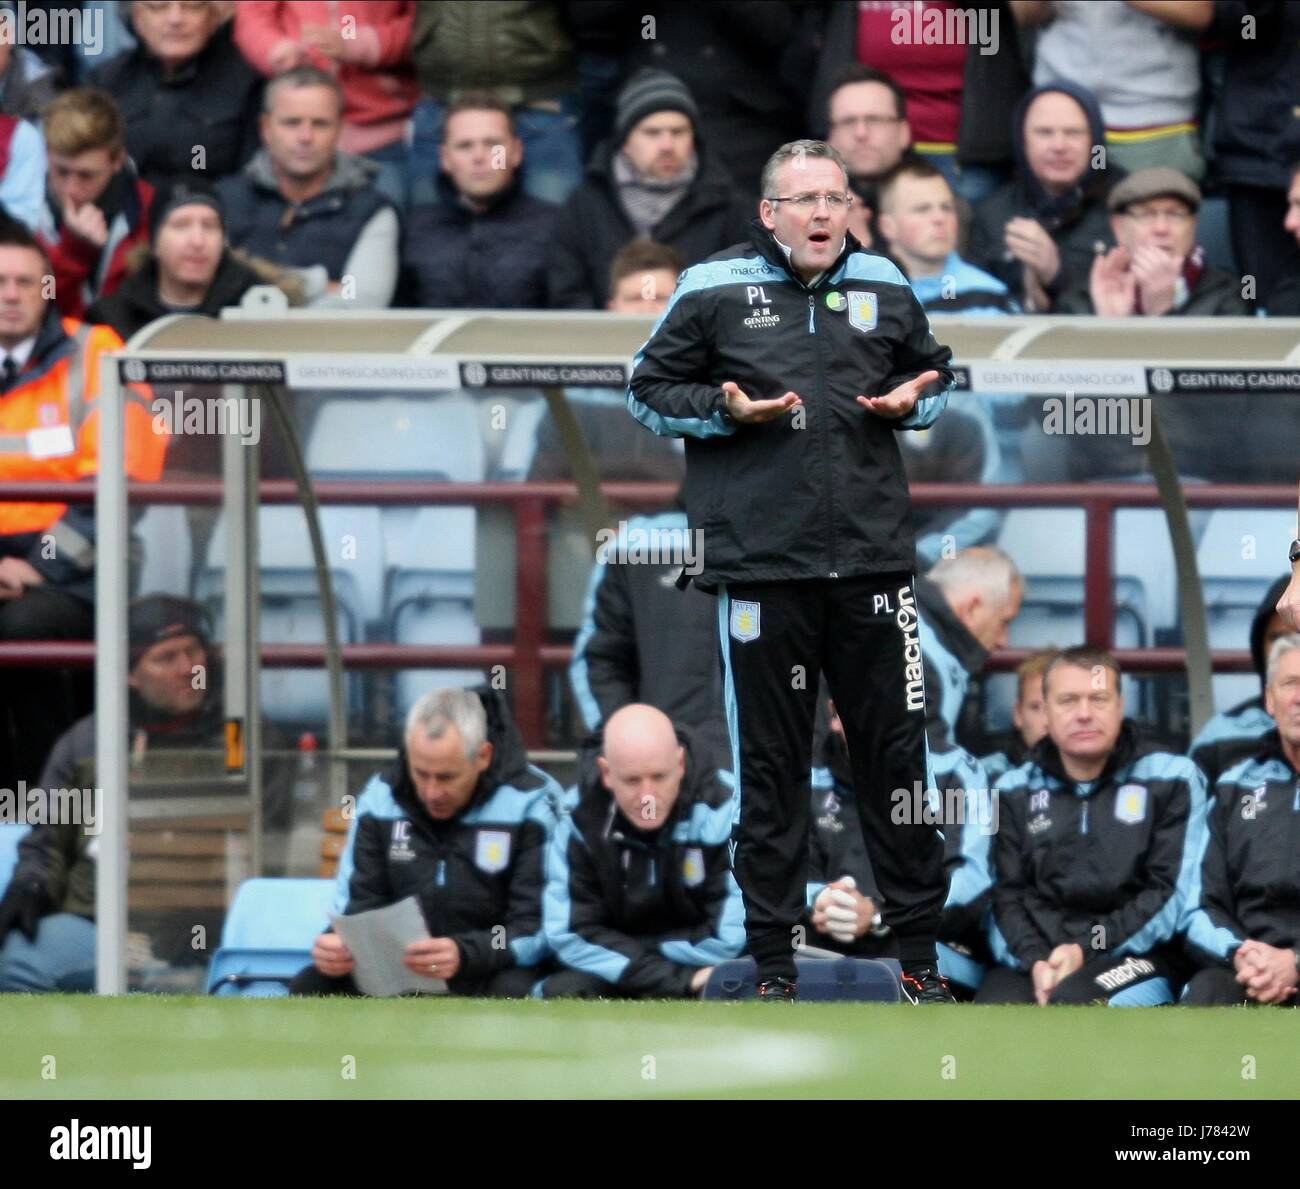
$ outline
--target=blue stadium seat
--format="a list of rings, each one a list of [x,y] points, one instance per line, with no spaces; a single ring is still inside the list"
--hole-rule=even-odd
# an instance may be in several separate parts
[[[324,640],[323,616],[304,512],[300,507],[261,507],[259,517],[260,640],[264,643],[322,644]],[[378,510],[372,507],[333,506],[321,509],[321,528],[335,595],[337,629],[341,643],[361,642],[366,636],[366,625],[383,619],[385,551],[382,523]],[[264,671],[261,682],[263,710],[273,721],[297,724],[325,722],[328,711],[328,682],[323,668],[311,671],[277,669]],[[217,520],[208,548],[207,562],[196,583],[196,598],[211,607],[218,639],[224,633],[223,574],[226,548],[224,517]],[[345,691],[349,711],[360,710],[363,688],[358,674],[345,676]]]
[[[7,823],[0,825],[0,897],[7,887],[16,865],[18,854],[18,845],[30,828],[27,824]]]
[[[485,450],[476,401],[459,393],[413,397],[340,398],[327,401],[321,408],[307,444],[306,461],[309,472],[319,478],[425,479],[458,482],[481,482],[485,473]]]
[[[309,961],[314,938],[326,928],[335,882],[327,879],[279,879],[257,878],[243,882],[225,919],[220,947],[209,962],[207,993],[225,996],[274,997],[286,995],[289,982]]]
[[[419,509],[404,537],[395,541],[394,566],[389,585],[388,606],[392,637],[394,643],[428,645],[478,645],[482,635],[474,614],[475,559],[475,516],[472,508],[438,507]],[[400,670],[396,677],[397,713],[404,714],[417,697],[435,686],[465,686],[479,683],[485,678],[481,670]]]
[[[382,621],[384,609],[385,538],[379,511],[373,507],[331,506],[320,509],[321,530],[337,606],[349,621],[353,639],[364,639],[365,625]],[[296,506],[265,506],[259,510],[259,572],[262,595],[318,599],[318,589],[310,540],[303,509]],[[197,598],[209,600],[220,595],[226,554],[225,521],[222,515],[216,522],[208,546],[206,562],[197,584]]]
[[[541,396],[522,404],[511,414],[494,477],[497,481],[512,482],[521,482],[525,480],[534,457],[539,429],[547,414],[548,408],[546,400]]]
[[[1294,511],[1277,509],[1218,509],[1211,514],[1196,557],[1206,606],[1210,648],[1235,650],[1248,649],[1250,624],[1258,605],[1272,583],[1287,572],[1286,552],[1297,525]],[[1214,699],[1217,710],[1224,710],[1259,693],[1259,680],[1252,674],[1220,674],[1213,677]]]
[[[188,598],[191,592],[192,550],[192,535],[187,509],[176,506],[151,505],[144,511],[135,527],[134,534],[142,545],[143,553],[138,582],[138,594],[164,593]]]
[[[487,463],[478,403],[460,393],[419,397],[336,398],[323,405],[310,436],[306,453],[308,469],[315,477],[424,480],[475,483],[486,479]],[[383,605],[383,624],[392,633],[397,602],[415,597],[473,599],[476,517],[474,508],[457,506],[428,508],[388,507],[379,510],[384,547],[387,596]],[[429,642],[463,642],[449,639]]]
[[[1032,647],[1055,642],[1063,646],[1083,640],[1085,518],[1082,509],[1015,509],[1009,510],[999,535],[999,546],[1015,561],[1026,581],[1021,615],[1011,625],[1011,645]],[[1119,647],[1139,647],[1148,636],[1148,613],[1145,583],[1137,574],[1125,572],[1117,563],[1115,576],[1116,642]]]

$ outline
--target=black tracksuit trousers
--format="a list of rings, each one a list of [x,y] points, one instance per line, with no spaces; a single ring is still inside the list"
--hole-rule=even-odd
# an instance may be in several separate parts
[[[794,955],[806,892],[810,798],[809,778],[819,671],[825,676],[846,733],[864,839],[883,900],[883,917],[896,936],[900,962],[935,962],[935,937],[946,891],[941,833],[916,813],[921,791],[931,786],[925,731],[925,709],[914,586],[909,573],[719,586],[718,609],[726,708],[739,796],[739,818],[734,835],[734,870],[743,894],[749,950],[758,964],[758,978],[795,977]]]

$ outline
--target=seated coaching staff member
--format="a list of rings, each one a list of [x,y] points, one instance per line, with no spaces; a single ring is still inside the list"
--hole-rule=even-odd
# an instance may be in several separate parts
[[[828,144],[804,139],[778,148],[764,168],[760,220],[751,223],[751,239],[685,271],[667,309],[635,360],[627,404],[637,420],[660,435],[686,436],[688,520],[703,537],[703,568],[695,584],[718,594],[725,697],[740,797],[735,871],[744,895],[749,946],[757,962],[760,997],[792,999],[796,991],[792,931],[802,918],[808,848],[809,775],[819,672],[823,670],[846,731],[865,840],[913,1000],[949,1001],[936,969],[935,936],[944,896],[942,841],[933,825],[890,822],[891,792],[927,780],[924,691],[913,584],[914,545],[907,484],[894,432],[931,425],[946,403],[951,353],[932,337],[927,318],[903,275],[886,258],[864,252],[847,230],[850,197],[844,161]]]
[[[337,876],[336,910],[350,916],[416,896],[431,937],[408,945],[402,959],[407,968],[432,980],[446,979],[451,994],[516,997],[529,994],[546,951],[541,928],[544,847],[562,791],[548,775],[527,762],[523,739],[508,716],[503,696],[495,692],[442,688],[422,696],[411,708],[398,761],[391,773],[373,776],[360,796]],[[294,995],[357,994],[353,956],[336,933],[319,934],[312,952],[313,965],[299,972],[289,989]]]
[[[573,811],[563,817],[548,847],[543,920],[548,944],[567,969],[548,977],[541,990],[543,996],[671,998],[701,994],[715,964],[739,956],[744,940],[741,897],[730,869],[727,847],[731,831],[732,791],[716,770],[698,762],[691,733],[650,705],[630,702],[610,716],[600,736],[593,735],[582,748],[577,785],[567,799]]]

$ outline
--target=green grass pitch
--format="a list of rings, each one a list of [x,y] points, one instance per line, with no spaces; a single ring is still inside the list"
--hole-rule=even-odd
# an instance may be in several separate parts
[[[1068,1098],[1300,1098],[1300,1018],[1291,1010],[927,1007],[877,1005],[524,1002],[435,999],[379,1001],[246,1000],[133,995],[123,998],[8,995],[1,1005],[0,1098],[359,1098],[637,1097]]]

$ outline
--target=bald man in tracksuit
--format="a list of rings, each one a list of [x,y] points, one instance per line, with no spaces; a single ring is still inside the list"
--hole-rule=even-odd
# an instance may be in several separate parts
[[[591,735],[580,752],[579,783],[566,797],[567,808],[548,846],[543,919],[547,942],[566,969],[548,977],[540,989],[542,997],[681,998],[701,993],[715,964],[738,957],[744,945],[741,899],[730,866],[728,851],[732,813],[730,784],[697,754],[694,734],[649,705],[629,703],[610,716],[603,735]]]
[[[749,239],[688,270],[634,363],[627,401],[632,416],[659,435],[686,437],[688,522],[702,537],[702,567],[694,584],[717,596],[727,710],[738,788],[735,871],[744,895],[749,949],[757,961],[759,998],[789,1002],[796,994],[793,939],[804,912],[813,731],[819,673],[823,673],[845,725],[863,833],[913,1002],[951,1002],[936,968],[935,937],[944,896],[942,841],[932,823],[890,820],[892,790],[928,784],[924,680],[920,654],[910,502],[896,432],[927,427],[940,415],[953,381],[950,351],[938,343],[905,277],[886,258],[863,250],[848,232],[847,175],[840,155],[821,141],[798,141],[777,149],[764,172],[763,197]]]

